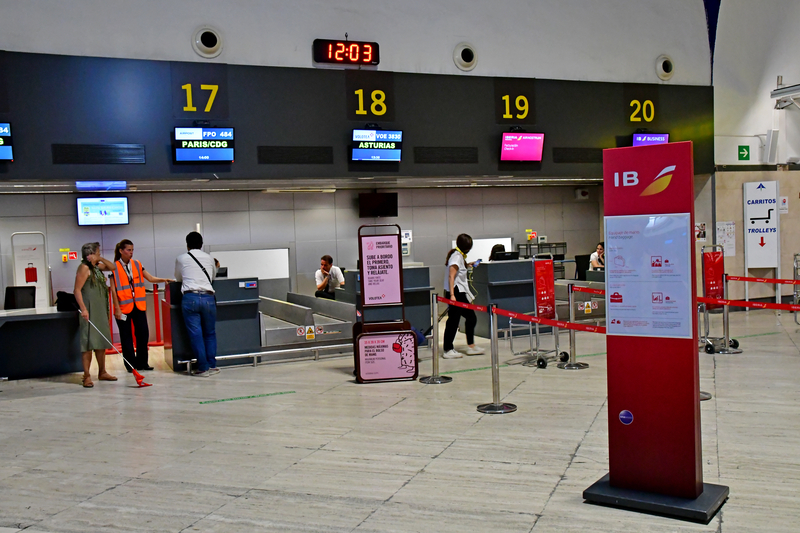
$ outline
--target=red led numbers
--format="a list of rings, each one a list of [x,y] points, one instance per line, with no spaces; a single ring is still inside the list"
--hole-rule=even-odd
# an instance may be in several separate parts
[[[313,59],[315,63],[319,63],[349,65],[379,65],[379,48],[378,43],[371,42],[343,41],[316,39],[313,44]]]

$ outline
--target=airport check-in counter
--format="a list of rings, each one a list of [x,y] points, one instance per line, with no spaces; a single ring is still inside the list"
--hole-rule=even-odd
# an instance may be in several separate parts
[[[486,306],[493,304],[502,309],[522,313],[532,313],[534,309],[533,266],[531,259],[521,259],[506,261],[484,262],[473,269],[472,276],[472,286],[477,293],[473,304]],[[489,317],[488,313],[476,313],[478,319],[475,334],[481,337],[490,338]],[[507,329],[509,321],[507,317],[497,315],[498,329]],[[463,320],[461,326],[463,332]]]
[[[254,278],[236,279],[217,278],[213,283],[217,305],[216,331],[217,341],[217,356],[251,353],[261,351],[261,340],[259,330],[259,309],[258,280]],[[184,324],[181,307],[182,297],[180,282],[169,283],[162,305],[164,316],[170,319],[164,321],[164,347],[165,361],[174,371],[185,370],[186,365],[177,362],[194,359]],[[220,360],[217,365],[222,366],[242,363],[235,360]]]
[[[424,332],[431,326],[431,293],[434,289],[430,282],[430,269],[426,266],[407,266],[403,265],[403,294],[406,320],[414,327]],[[347,302],[357,306],[359,312],[364,313],[361,307],[361,293],[359,271],[345,271],[345,287],[336,291],[337,301]],[[399,307],[384,307],[380,308],[368,308],[366,318],[371,322],[389,322],[402,320],[402,313]]]
[[[286,349],[329,345],[336,342],[343,343],[352,342],[352,327],[356,318],[355,306],[348,303],[289,292],[285,301],[262,296],[259,305],[261,344],[266,353],[261,356],[263,360],[270,360],[269,350]],[[285,355],[276,354],[275,358],[286,359]],[[297,357],[302,357],[303,353],[297,353]]]
[[[44,377],[82,371],[82,361],[80,349],[80,333],[79,324],[80,316],[77,311],[60,312],[54,307],[22,309],[0,311],[0,377],[12,380]]]

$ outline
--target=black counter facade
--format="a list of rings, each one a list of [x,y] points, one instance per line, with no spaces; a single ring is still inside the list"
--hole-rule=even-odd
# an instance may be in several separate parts
[[[486,306],[493,304],[502,309],[521,313],[532,312],[534,308],[533,265],[530,259],[508,261],[486,262],[480,264],[472,270],[472,285],[476,293],[474,304]],[[478,319],[475,334],[481,337],[490,338],[489,317],[487,313],[476,313]],[[498,329],[508,328],[509,318],[497,315]]]

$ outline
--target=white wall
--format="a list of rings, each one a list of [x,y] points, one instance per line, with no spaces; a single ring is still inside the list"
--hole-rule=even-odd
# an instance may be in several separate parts
[[[764,134],[775,123],[784,122],[779,148],[779,162],[785,162],[788,157],[800,155],[800,109],[790,108],[776,114],[773,110],[775,101],[768,96],[776,87],[777,76],[782,75],[786,85],[800,84],[800,61],[797,54],[800,49],[800,3],[796,0],[725,0],[721,4],[714,65],[715,107],[715,129],[718,164],[735,163],[737,145],[745,144],[746,136]],[[751,157],[750,164],[759,164],[758,158]],[[743,136],[739,138],[724,138],[729,135]]]
[[[351,40],[377,41],[381,47],[381,71],[459,74],[452,59],[454,46],[465,40],[475,45],[479,62],[472,75],[526,77],[579,80],[656,83],[655,60],[662,53],[671,55],[677,67],[671,84],[706,85],[710,83],[709,48],[702,0],[607,0],[599,3],[582,0],[371,0],[135,0],[0,0],[0,50],[162,60],[202,61],[189,44],[197,27],[210,23],[224,35],[223,53],[213,61],[235,64],[311,67],[311,45],[314,38],[343,38],[347,31]]]
[[[249,192],[128,193],[131,213],[129,226],[78,227],[74,194],[46,194],[0,195],[0,266],[2,287],[13,284],[10,236],[14,231],[41,231],[46,234],[54,289],[72,292],[78,261],[61,262],[60,248],[79,250],[85,242],[101,242],[104,257],[113,258],[114,245],[125,237],[134,242],[135,256],[150,271],[161,277],[173,277],[175,256],[185,252],[185,235],[201,223],[205,245],[258,245],[264,248],[294,246],[297,277],[296,291],[312,295],[315,288],[313,277],[322,254],[331,254],[338,265],[354,270],[357,259],[357,232],[360,225],[374,223],[374,219],[358,219],[357,191],[340,191],[333,194],[298,193],[292,194],[268,194]],[[569,255],[588,253],[600,239],[600,187],[591,187],[588,201],[575,201],[572,187],[532,187],[527,188],[482,188],[408,189],[399,191],[399,217],[379,220],[413,230],[412,260],[431,265],[432,283],[441,289],[445,255],[458,233],[467,232],[475,238],[511,237],[517,242],[524,242],[526,228],[548,236],[550,242],[567,241]]]

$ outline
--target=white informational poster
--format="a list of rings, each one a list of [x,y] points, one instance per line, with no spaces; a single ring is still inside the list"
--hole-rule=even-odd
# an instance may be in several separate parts
[[[692,305],[691,282],[691,250],[693,234],[690,214],[678,214],[605,217],[606,277],[607,334],[612,335],[682,338],[693,338],[693,316],[696,311]]]
[[[736,253],[736,235],[735,222],[733,221],[716,222],[716,244],[724,246],[724,257],[735,257]]]
[[[695,238],[696,242],[706,242],[707,238],[706,231],[706,223],[702,222],[695,222]]]
[[[779,199],[779,213],[782,214],[788,214],[789,211],[788,206],[788,196],[780,196]]]
[[[744,215],[744,235],[746,268],[777,268],[779,263],[780,223],[778,209],[778,183],[773,181],[743,183]]]
[[[49,285],[49,274],[44,243],[44,238],[37,235],[18,235],[13,238],[14,280],[14,286],[36,286],[35,297],[35,308],[41,308],[50,306]]]

